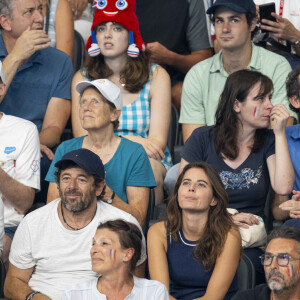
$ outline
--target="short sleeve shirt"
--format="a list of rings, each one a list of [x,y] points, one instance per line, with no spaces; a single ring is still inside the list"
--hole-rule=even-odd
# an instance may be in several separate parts
[[[29,187],[39,190],[40,188],[40,152],[38,131],[35,125],[31,122],[16,117],[3,114],[2,118],[0,120],[0,136],[1,140],[0,145],[0,167],[11,177],[15,180]],[[23,218],[23,214],[19,213],[0,192],[0,201],[3,201],[4,207],[4,219],[5,227],[17,226]]]
[[[201,161],[205,161],[214,167],[218,172],[224,185],[229,197],[229,207],[237,209],[240,212],[250,213],[262,216],[268,191],[269,191],[270,181],[268,169],[266,161],[268,157],[275,153],[275,139],[273,131],[269,130],[264,143],[260,149],[256,152],[251,152],[244,162],[238,168],[233,169],[226,164],[222,158],[217,154],[214,143],[214,127],[200,127],[195,130],[185,144],[182,153],[182,158],[188,162]]]
[[[20,69],[18,69],[11,83],[3,100],[0,104],[0,111],[10,115],[16,116],[33,122],[37,127],[39,132],[41,130],[44,118],[49,101],[53,98],[71,99],[71,83],[73,75],[73,70],[72,63],[68,55],[56,49],[51,47],[38,51],[34,53]],[[0,60],[2,61],[7,57],[7,53],[1,34],[0,36]]]
[[[185,124],[200,124],[209,126],[215,124],[215,115],[221,94],[224,88],[228,75],[223,66],[222,59],[222,50],[218,54],[195,65],[191,69],[187,74],[184,81],[181,102],[180,118],[179,122]],[[273,81],[274,87],[274,91],[272,97],[272,104],[284,104],[289,111],[291,116],[297,119],[297,114],[290,110],[285,87],[285,81],[291,69],[290,65],[285,58],[272,52],[252,44],[252,57],[248,69],[258,71],[267,76]]]

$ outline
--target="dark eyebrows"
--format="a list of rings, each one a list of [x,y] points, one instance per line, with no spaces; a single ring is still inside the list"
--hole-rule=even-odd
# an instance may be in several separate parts
[[[202,182],[208,185],[208,183],[204,180],[200,179],[196,181],[198,182],[196,183]],[[191,179],[187,178],[186,178],[182,180],[184,181],[182,182],[186,181],[191,182]]]

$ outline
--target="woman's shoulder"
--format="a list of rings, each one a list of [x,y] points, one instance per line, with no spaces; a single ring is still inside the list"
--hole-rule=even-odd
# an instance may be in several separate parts
[[[241,244],[241,236],[239,231],[238,228],[234,227],[233,227],[228,231],[227,236],[226,242],[229,242],[227,243],[232,244],[234,242],[239,244],[240,246]]]
[[[166,240],[166,230],[165,221],[161,221],[159,222],[154,224],[150,227],[148,232],[148,236],[153,237],[156,239],[161,239]]]

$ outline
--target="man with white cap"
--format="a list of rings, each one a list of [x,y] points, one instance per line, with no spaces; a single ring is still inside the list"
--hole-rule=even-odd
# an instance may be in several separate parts
[[[40,189],[40,163],[39,140],[37,128],[32,122],[0,112],[0,206],[0,222],[3,222],[2,214],[4,211],[4,223],[5,233],[3,241],[3,260],[6,265],[8,264],[8,256],[12,239],[17,227],[25,214],[32,205],[34,199],[35,191]],[[2,64],[0,61],[0,74],[1,78],[0,89],[0,95],[4,94],[6,88],[4,72],[2,68]],[[1,223],[0,225],[0,245],[2,240]]]
[[[80,95],[79,104],[79,117],[82,126],[88,133],[88,135],[76,138],[63,142],[57,149],[54,158],[45,180],[50,181],[48,192],[47,203],[59,197],[54,175],[55,169],[55,163],[66,153],[72,150],[84,148],[88,149],[97,154],[103,162],[106,173],[106,185],[102,197],[113,206],[117,207],[131,214],[143,225],[147,212],[149,197],[149,188],[157,186],[156,185],[149,159],[143,147],[139,144],[114,134],[114,129],[118,128],[118,119],[120,115],[123,104],[119,87],[106,79],[100,79],[92,81],[81,81],[75,86]]]
[[[89,251],[92,245],[92,239],[99,224],[108,220],[121,219],[135,224],[140,228],[136,219],[129,214],[102,201],[96,201],[102,192],[105,185],[105,171],[101,160],[98,155],[87,149],[78,149],[67,153],[54,165],[57,169],[55,175],[59,190],[60,198],[27,215],[21,223],[14,238],[10,255],[10,263],[4,289],[5,297],[12,299],[45,299],[60,300],[63,293],[69,286],[89,280],[98,275],[92,271]],[[146,258],[145,238],[143,242],[141,258],[137,264],[141,264]]]

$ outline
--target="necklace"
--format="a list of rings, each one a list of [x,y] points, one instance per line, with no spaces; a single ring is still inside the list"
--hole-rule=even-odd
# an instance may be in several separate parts
[[[61,203],[61,211],[63,220],[66,225],[70,228],[76,231],[80,230],[84,228],[90,224],[94,218],[97,210],[97,206],[95,212],[92,218],[89,223],[84,226],[85,227],[80,228],[76,228],[69,225],[66,220],[64,215],[62,201]]]

